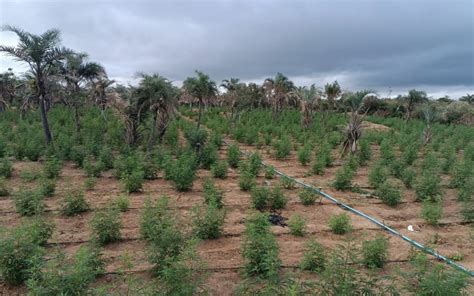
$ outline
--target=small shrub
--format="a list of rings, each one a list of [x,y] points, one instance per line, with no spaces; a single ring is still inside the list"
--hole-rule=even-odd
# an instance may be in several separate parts
[[[115,206],[122,212],[126,212],[128,209],[130,205],[130,200],[128,196],[123,194],[117,197],[115,201]]]
[[[391,183],[387,181],[380,185],[377,190],[376,194],[384,203],[392,207],[396,206],[400,201],[401,199],[401,194],[399,188],[391,184]]]
[[[223,138],[221,133],[214,131],[211,134],[210,138],[210,142],[216,146],[216,147],[220,148],[222,146],[223,142]]]
[[[283,136],[272,145],[274,145],[275,153],[275,157],[280,160],[281,160],[287,157],[290,153],[292,148],[291,143],[291,142],[288,136]]]
[[[100,151],[98,158],[99,163],[101,163],[103,167],[102,167],[104,170],[113,168],[114,166],[114,157],[112,151],[112,149],[106,146],[104,146]]]
[[[8,196],[10,193],[6,183],[6,180],[2,177],[0,177],[0,197],[4,196]]]
[[[265,179],[273,179],[275,175],[275,172],[273,167],[272,166],[268,166],[267,168],[266,166],[265,173]]]
[[[403,171],[404,167],[404,166],[400,161],[394,160],[393,160],[389,167],[391,175],[395,177],[400,179],[402,176]]]
[[[311,152],[310,148],[305,146],[305,147],[300,148],[297,155],[298,157],[298,161],[304,166],[306,166],[311,160]]]
[[[129,174],[124,174],[121,179],[125,191],[129,193],[135,192],[139,192],[142,188],[142,187],[144,180],[144,172],[141,170],[139,170],[138,169],[133,171]]]
[[[313,165],[312,169],[312,173],[319,175],[323,175],[326,167],[326,162],[321,158],[317,158],[314,164]]]
[[[416,194],[418,200],[423,200],[436,201],[440,200],[441,196],[441,187],[440,185],[441,181],[439,175],[431,173],[432,172],[426,171],[417,182],[415,189]]]
[[[203,183],[203,187],[205,203],[208,205],[215,205],[218,209],[222,208],[224,204],[223,201],[223,192],[217,188],[212,180],[212,179],[207,178]]]
[[[311,239],[306,245],[306,249],[304,253],[303,258],[300,264],[300,269],[314,272],[320,272],[325,269],[326,261],[326,253],[324,247],[313,239]]]
[[[341,235],[351,231],[352,227],[350,218],[346,213],[342,213],[342,214],[332,216],[329,221],[329,225],[333,233]]]
[[[295,184],[296,184],[294,180],[288,177],[284,176],[283,175],[280,179],[280,183],[283,188],[290,190],[295,188]]]
[[[333,183],[334,188],[338,190],[346,190],[351,188],[352,186],[353,171],[347,166],[344,166],[336,171],[336,178]]]
[[[12,174],[13,168],[11,163],[6,157],[0,159],[0,177],[6,178],[10,178]]]
[[[369,172],[368,179],[369,183],[371,187],[377,188],[384,183],[387,179],[387,174],[385,168],[382,164],[378,164]]]
[[[367,267],[372,268],[382,268],[388,256],[388,241],[384,236],[380,236],[372,240],[367,240],[363,242],[362,247],[363,262]]]
[[[84,182],[84,186],[86,190],[93,190],[95,186],[97,183],[97,178],[95,177],[88,177]]]
[[[223,179],[225,179],[227,176],[228,165],[226,161],[217,161],[213,166],[212,164],[211,170],[213,177]]]
[[[40,172],[35,169],[31,169],[33,170],[22,170],[20,173],[20,178],[26,182],[32,182],[40,178],[41,174]]]
[[[406,188],[410,189],[412,187],[416,177],[416,171],[412,168],[410,167],[406,167],[402,172],[401,179]]]
[[[56,180],[54,179],[42,179],[40,185],[40,190],[41,194],[45,197],[50,197],[54,196],[56,185]]]
[[[427,200],[423,202],[422,207],[422,216],[428,224],[435,225],[437,225],[439,220],[442,216],[442,206],[441,202],[435,202]]]
[[[31,190],[20,190],[15,196],[14,201],[16,210],[20,215],[25,216],[32,216],[40,214],[44,211],[45,205],[43,201],[43,197],[42,193],[38,190],[35,191]]]
[[[305,188],[306,189],[301,190],[299,194],[299,197],[303,205],[307,206],[308,205],[312,205],[315,203],[317,195],[313,190]]]
[[[384,163],[387,164],[391,163],[395,158],[394,150],[393,149],[393,145],[392,141],[388,140],[389,139],[384,139],[381,144],[380,147],[381,157]]]
[[[89,210],[89,207],[84,197],[84,195],[82,191],[76,190],[72,190],[68,192],[67,192],[62,204],[61,210],[61,214],[67,216],[72,216],[85,212]]]
[[[199,157],[199,164],[200,162],[202,168],[206,169],[210,169],[217,161],[218,157],[218,152],[217,147],[213,144],[208,144],[204,146],[204,147],[198,155]]]
[[[247,220],[245,227],[245,235],[243,241],[242,252],[245,262],[245,271],[248,276],[260,276],[266,278],[275,279],[278,275],[278,271],[281,263],[278,257],[279,249],[275,238],[270,230],[270,224],[266,213],[256,213]]]
[[[180,191],[187,191],[191,188],[196,177],[196,159],[193,153],[185,153],[180,155],[173,165],[172,179],[174,183],[176,188]]]
[[[194,211],[194,216],[193,220],[194,226],[194,232],[198,238],[203,239],[216,239],[220,237],[223,230],[223,226],[225,218],[225,212],[223,209],[219,209],[215,204],[209,204],[204,210],[201,208],[196,208]]]
[[[249,167],[248,168],[251,173],[255,176],[259,176],[258,175],[261,169],[261,164],[262,160],[259,154],[258,153],[255,153],[251,154],[248,160]]]
[[[43,168],[43,175],[45,178],[54,179],[58,177],[60,173],[62,165],[61,161],[59,160],[55,157],[49,157],[45,162]]]
[[[261,186],[263,187],[254,187],[251,192],[251,201],[253,208],[254,208],[261,211],[265,209],[267,206],[270,199],[270,190],[266,187]]]
[[[90,177],[100,177],[101,173],[102,172],[104,168],[104,164],[103,163],[99,161],[95,162],[92,156],[87,156],[83,163],[83,168],[85,171],[87,176]]]
[[[193,128],[189,128],[185,133],[185,136],[188,141],[189,145],[196,151],[197,151],[201,150],[204,146],[206,142],[207,138],[207,133],[205,130],[201,129],[197,130]]]
[[[404,148],[401,155],[401,161],[406,165],[412,165],[417,158],[418,148],[416,144],[412,145],[408,145],[410,146]]]
[[[269,207],[273,210],[281,209],[285,208],[286,204],[287,204],[288,200],[280,188],[281,187],[274,187],[271,191],[268,203]]]
[[[24,235],[27,235],[31,242],[37,245],[42,246],[46,246],[47,240],[51,238],[54,229],[54,225],[53,223],[42,218],[29,218],[26,223],[23,224],[14,230]]]
[[[237,145],[230,145],[227,152],[228,161],[229,165],[233,168],[237,168],[239,164],[240,158],[240,153],[239,149]]]
[[[359,164],[362,166],[366,165],[366,164],[371,158],[372,153],[371,149],[370,144],[367,140],[363,140],[361,141],[360,142],[360,148],[358,152],[357,151],[357,156]]]
[[[121,236],[120,230],[122,225],[120,218],[119,211],[115,209],[109,209],[107,210],[103,210],[96,213],[91,221],[92,235],[93,240],[101,245],[103,245],[120,240]]]
[[[239,178],[239,185],[240,189],[244,191],[248,191],[252,189],[256,184],[256,178],[254,174],[253,175],[250,171],[244,170],[246,171],[241,172]]]
[[[290,229],[290,233],[295,236],[304,236],[305,233],[306,223],[303,217],[302,217],[298,214],[293,214],[288,221],[288,225]]]

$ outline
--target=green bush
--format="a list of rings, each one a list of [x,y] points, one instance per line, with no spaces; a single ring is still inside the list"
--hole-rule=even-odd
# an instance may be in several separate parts
[[[245,235],[243,240],[242,253],[245,263],[245,271],[248,276],[260,276],[264,278],[276,279],[278,276],[278,271],[281,263],[278,257],[279,249],[275,238],[270,230],[267,214],[263,213],[258,213],[251,216],[247,221],[245,227]]]
[[[351,188],[352,186],[353,171],[350,167],[346,166],[342,167],[336,171],[336,178],[332,184],[337,190],[346,190]]]
[[[186,245],[186,239],[183,233],[181,232],[173,219],[169,219],[166,223],[154,228],[153,235],[149,238],[147,247],[148,259],[154,266],[153,270],[156,275],[160,275],[168,267],[180,256]]]
[[[215,145],[215,146],[219,148],[222,147],[223,141],[223,139],[222,134],[216,131],[212,131],[210,138],[210,142]]]
[[[227,176],[228,165],[226,161],[217,161],[213,166],[212,164],[211,170],[213,177],[223,179],[225,179]]]
[[[234,145],[230,145],[227,152],[228,161],[229,165],[233,168],[237,168],[239,166],[240,156],[240,152],[238,146],[233,144]]]
[[[409,189],[412,188],[414,182],[416,178],[416,172],[413,168],[409,167],[406,167],[402,172],[401,179],[405,186],[405,187]]]
[[[472,172],[474,169],[474,162],[468,161],[460,161],[454,166],[453,170],[450,183],[449,186],[452,188],[458,188],[464,185],[469,177],[472,176]]]
[[[248,191],[252,189],[256,184],[256,179],[255,175],[251,172],[247,170],[241,172],[238,180],[240,189],[244,191]]]
[[[54,179],[58,177],[59,177],[62,166],[62,162],[55,157],[54,156],[52,157],[48,157],[44,164],[43,169],[43,175],[45,178]]]
[[[311,151],[309,147],[305,146],[299,149],[297,154],[298,160],[302,165],[306,166],[311,160]]]
[[[42,265],[42,257],[45,252],[43,248],[33,239],[33,236],[26,232],[24,226],[10,231],[4,231],[0,232],[0,279],[6,283],[13,286],[17,286],[29,279],[32,275],[32,270],[37,269]]]
[[[256,209],[261,211],[265,209],[268,205],[270,198],[270,190],[266,187],[263,186],[259,187],[254,187],[251,192],[251,201],[252,207]]]
[[[288,225],[290,230],[290,233],[295,236],[304,236],[305,233],[306,223],[305,219],[298,214],[293,214],[288,221]]]
[[[50,197],[54,196],[56,185],[56,180],[54,179],[42,179],[40,185],[40,190],[41,194],[45,197]]]
[[[329,222],[329,226],[333,232],[333,233],[338,234],[344,234],[351,231],[352,229],[351,220],[349,216],[345,213],[341,213],[343,214],[335,215],[331,216]]]
[[[104,145],[100,151],[98,158],[98,162],[102,164],[102,168],[105,170],[110,169],[114,167],[114,158],[113,153],[111,148]]]
[[[440,186],[441,181],[440,176],[429,171],[425,172],[417,182],[415,188],[416,195],[418,200],[422,200],[437,201],[441,199],[441,184]]]
[[[288,177],[284,176],[283,175],[280,179],[280,183],[283,188],[290,190],[295,188],[295,184],[296,184],[294,180]]]
[[[128,196],[123,194],[121,194],[116,198],[114,202],[117,209],[122,212],[126,212],[129,208],[130,204],[130,200]]]
[[[6,157],[0,159],[0,177],[6,178],[10,178],[12,174],[13,168],[11,163]]]
[[[97,183],[97,178],[95,177],[88,177],[84,182],[84,188],[87,190],[93,190],[95,186]]]
[[[67,258],[64,253],[58,252],[52,256],[52,259],[47,262],[44,268],[40,270],[35,270],[35,274],[27,281],[28,290],[31,295],[45,296],[50,295],[86,295],[91,293],[88,289],[89,285],[93,283],[97,277],[104,273],[104,264],[100,249],[92,246],[86,246],[79,249],[75,254],[73,262]]]
[[[220,209],[224,206],[223,199],[224,196],[222,191],[217,188],[214,183],[212,179],[208,178],[203,182],[204,199],[206,204],[209,205],[214,205],[218,208]]]
[[[141,170],[135,170],[131,172],[132,173],[122,175],[121,180],[125,191],[129,193],[135,192],[139,192],[142,188],[144,180],[144,172]]]
[[[196,159],[193,153],[185,153],[180,155],[177,160],[173,163],[172,176],[173,183],[174,183],[177,190],[182,191],[187,191],[192,188],[193,183],[196,177]]]
[[[54,229],[54,223],[38,216],[36,217],[30,218],[20,226],[14,230],[21,234],[27,235],[31,242],[40,246],[45,246],[47,242],[51,237]]]
[[[326,261],[326,253],[324,247],[313,239],[311,239],[306,245],[306,249],[303,255],[303,258],[300,264],[300,269],[314,272],[319,272],[325,269]]]
[[[275,157],[280,160],[285,159],[290,153],[292,148],[291,143],[291,142],[288,136],[283,136],[273,144],[275,152]]]
[[[92,240],[102,245],[103,245],[120,240],[121,236],[120,230],[122,226],[120,216],[118,209],[108,209],[106,210],[98,211],[94,216],[91,222],[92,234]]]
[[[362,260],[365,265],[370,268],[382,268],[388,256],[388,241],[384,236],[379,236],[372,240],[365,240],[362,245],[362,250],[363,260]]]
[[[285,208],[286,204],[287,204],[288,200],[284,194],[279,186],[273,188],[270,192],[270,196],[268,202],[269,207],[273,210],[276,210]]]
[[[312,169],[312,173],[319,175],[323,175],[326,167],[326,163],[324,159],[318,157],[313,165]]]
[[[40,178],[41,177],[41,173],[36,169],[25,169],[27,170],[22,170],[20,173],[20,178],[26,182],[32,182]]]
[[[423,201],[422,208],[422,212],[421,214],[427,223],[433,225],[437,225],[439,220],[442,216],[442,206],[441,202],[432,201],[426,200],[427,201]]]
[[[389,167],[391,175],[395,177],[400,179],[402,176],[402,175],[404,168],[404,164],[399,161],[395,159],[390,163]]]
[[[16,210],[20,215],[25,216],[32,216],[40,214],[45,210],[45,206],[42,193],[38,190],[21,190],[15,194],[14,202],[15,204]]]
[[[392,207],[396,206],[400,201],[401,200],[401,196],[400,189],[397,187],[391,184],[391,183],[387,181],[380,185],[377,190],[376,194],[384,203]]]
[[[315,203],[317,196],[317,195],[313,190],[305,188],[299,192],[299,197],[303,205],[312,205]]]
[[[382,164],[378,164],[369,172],[368,179],[369,183],[371,187],[377,188],[387,180],[387,173],[384,166]]]
[[[358,152],[357,151],[357,156],[359,164],[363,166],[364,165],[371,159],[372,153],[371,149],[370,144],[367,140],[364,140],[360,141],[360,148]]]
[[[412,144],[404,148],[401,155],[401,161],[406,165],[412,165],[417,158],[418,156],[418,148],[416,144]]]
[[[9,189],[8,189],[6,180],[2,177],[0,177],[0,197],[4,196],[8,196],[10,194]]]
[[[87,176],[90,177],[100,177],[101,173],[104,169],[105,167],[103,163],[99,161],[94,161],[93,157],[91,156],[87,156],[83,162],[83,168],[85,171]]]
[[[273,179],[275,175],[275,172],[273,167],[272,166],[268,166],[267,168],[266,166],[265,173],[265,179]]]
[[[216,205],[211,203],[205,209],[201,208],[195,208],[194,213],[193,221],[194,227],[194,232],[197,237],[201,239],[216,239],[220,237],[223,230],[223,226],[225,218],[225,212],[223,209],[219,209]]]
[[[257,153],[253,153],[249,156],[248,163],[248,168],[251,173],[255,176],[259,176],[258,175],[261,169],[261,164],[262,160],[259,154]]]
[[[68,216],[72,216],[85,212],[89,210],[89,207],[84,197],[84,195],[82,191],[76,190],[72,190],[68,192],[67,192],[65,197],[62,203],[61,209],[60,211],[62,215]]]
[[[395,154],[393,148],[394,145],[393,145],[392,141],[388,139],[384,139],[381,144],[380,147],[380,149],[381,157],[384,163],[387,164],[391,163],[395,158]]]
[[[187,139],[189,144],[193,149],[197,151],[201,150],[204,146],[206,142],[207,138],[207,133],[205,130],[201,129],[197,130],[195,128],[191,128],[187,130],[186,129],[185,135],[186,139]]]
[[[210,169],[217,161],[218,159],[218,151],[217,147],[213,144],[212,143],[204,146],[200,153],[198,154],[199,158],[199,164],[200,162],[202,168],[206,169]]]

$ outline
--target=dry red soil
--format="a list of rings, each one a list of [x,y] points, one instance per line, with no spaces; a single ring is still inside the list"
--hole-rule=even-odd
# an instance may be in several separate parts
[[[329,168],[323,176],[304,176],[310,169],[299,164],[293,152],[285,161],[276,161],[264,147],[260,152],[264,160],[289,175],[305,182],[322,188],[325,192],[367,214],[376,218],[404,234],[424,244],[432,246],[442,254],[448,256],[462,253],[464,257],[460,263],[470,269],[474,270],[474,235],[472,225],[463,224],[455,192],[445,187],[443,215],[439,226],[429,226],[420,216],[421,204],[416,202],[413,190],[403,190],[403,201],[393,209],[375,198],[369,198],[361,194],[337,191],[329,187],[335,172],[341,164],[337,160],[334,166]],[[227,212],[223,236],[219,239],[203,241],[199,244],[198,250],[208,270],[207,287],[211,295],[229,295],[243,279],[242,272],[241,242],[245,219],[250,209],[250,193],[241,191],[238,186],[238,172],[230,169],[227,180],[216,179],[216,184],[225,191],[224,201]],[[190,215],[191,208],[203,203],[202,183],[204,178],[210,176],[210,171],[200,170],[191,191],[183,193],[176,191],[171,183],[160,178],[156,180],[145,182],[143,192],[130,195],[130,209],[121,214],[123,224],[122,241],[105,246],[104,253],[108,275],[102,278],[101,282],[114,282],[114,273],[122,267],[122,255],[127,254],[131,255],[134,271],[138,276],[149,278],[150,265],[147,261],[144,241],[140,240],[139,225],[145,199],[149,197],[154,200],[163,195],[169,196],[175,209],[183,220]],[[122,192],[122,187],[119,181],[111,176],[110,172],[104,173],[93,190],[84,192],[92,211],[73,217],[64,217],[57,213],[65,191],[73,186],[82,186],[86,178],[85,173],[71,163],[65,163],[58,181],[55,197],[46,199],[47,209],[46,215],[55,222],[54,236],[49,240],[49,249],[58,247],[69,253],[73,253],[90,239],[90,221],[95,211],[104,208]],[[329,249],[345,242],[348,235],[335,235],[329,230],[328,221],[330,216],[344,212],[341,208],[324,199],[312,206],[303,206],[298,197],[299,188],[284,191],[289,200],[288,205],[281,213],[284,217],[290,217],[294,212],[302,215],[307,220],[307,235],[301,238],[290,235],[287,227],[273,226],[271,230],[275,233],[280,249],[280,256],[285,270],[294,270],[303,256],[305,242],[312,236]],[[405,265],[411,251],[410,245],[398,238],[390,235],[362,217],[350,214],[354,230],[351,234],[358,241],[380,234],[385,235],[389,240],[389,262],[381,273],[386,273]],[[10,227],[18,225],[21,221],[20,215],[16,213],[12,197],[7,197],[0,200],[0,225]],[[25,162],[14,162],[14,176],[8,180],[8,185],[14,193],[22,187],[35,186],[34,182],[26,183],[20,179],[19,174],[22,170],[41,167],[41,163]],[[368,187],[367,166],[358,169],[353,181],[362,188]],[[0,295],[20,295],[25,293],[24,288],[9,288],[0,284]],[[241,145],[242,150],[255,151],[255,147]],[[222,147],[220,158],[226,158],[226,147]],[[413,225],[417,232],[407,231],[408,225]],[[374,158],[378,157],[377,147],[373,147]],[[262,174],[258,179],[258,184],[263,184],[264,179]],[[279,179],[273,179],[270,183],[277,184]]]

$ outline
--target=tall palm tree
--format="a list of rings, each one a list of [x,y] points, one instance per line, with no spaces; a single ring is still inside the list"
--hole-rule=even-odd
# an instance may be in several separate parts
[[[93,82],[93,80],[105,75],[105,69],[99,64],[92,62],[86,62],[87,54],[83,53],[74,53],[67,56],[63,64],[61,65],[60,72],[66,82],[66,90],[68,99],[67,104],[73,108],[76,126],[76,131],[80,131],[80,122],[79,109],[87,95],[84,89],[86,83]]]
[[[292,92],[295,88],[294,83],[287,77],[281,73],[277,73],[274,78],[269,78],[265,79],[263,86],[272,109],[272,116],[274,120],[280,113],[286,101],[288,100],[290,92]]]
[[[327,99],[331,109],[335,109],[336,107],[336,98],[342,94],[342,90],[337,80],[332,83],[327,83],[325,86],[325,91]]]
[[[0,45],[0,51],[12,56],[21,62],[24,62],[28,64],[36,82],[36,95],[38,99],[41,119],[47,145],[51,143],[53,139],[48,120],[46,106],[48,98],[47,99],[46,81],[49,75],[54,71],[58,62],[64,59],[68,55],[73,52],[66,48],[60,46],[60,31],[55,29],[48,30],[39,36],[22,30],[16,27],[10,26],[6,26],[3,31],[9,31],[14,33],[19,37],[19,42],[16,47]]]
[[[203,100],[207,98],[208,99],[216,96],[217,90],[216,83],[211,80],[209,76],[199,71],[195,71],[197,77],[189,77],[183,82],[183,86],[186,92],[190,95],[198,99],[199,103],[199,112],[197,125],[197,129],[200,128],[202,113],[203,104]]]
[[[107,106],[108,97],[107,94],[107,90],[111,85],[115,83],[115,81],[114,80],[110,80],[105,76],[99,76],[97,80],[96,78],[92,83],[92,95],[95,102],[99,107],[101,110],[103,115],[105,116],[105,110]]]
[[[404,103],[405,101],[406,115],[406,121],[408,121],[412,116],[413,111],[414,111],[416,106],[420,104],[428,101],[428,99],[427,94],[423,91],[418,91],[414,89],[413,89],[409,91],[408,95],[403,97]]]
[[[152,127],[149,138],[147,148],[149,153],[157,140],[161,141],[169,124],[174,108],[176,102],[178,91],[169,80],[157,74],[150,75],[142,74],[142,79],[134,92],[134,96],[137,100],[136,104],[139,109],[143,109],[145,108],[150,110],[153,118],[152,123]]]
[[[289,94],[295,96],[299,103],[302,115],[302,120],[301,122],[303,129],[308,129],[312,123],[314,112],[316,108],[318,100],[321,95],[321,90],[317,88],[313,84],[309,87],[299,87]]]

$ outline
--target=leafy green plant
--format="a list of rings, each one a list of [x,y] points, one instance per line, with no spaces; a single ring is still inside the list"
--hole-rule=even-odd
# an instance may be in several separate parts
[[[441,182],[440,178],[438,174],[434,174],[429,171],[423,173],[420,179],[418,179],[415,188],[416,195],[418,200],[422,200],[437,201],[441,199],[441,188],[440,184]]]
[[[128,196],[124,194],[120,194],[115,200],[114,203],[117,208],[122,212],[126,212],[129,208],[130,204],[130,200]]]
[[[218,189],[214,183],[212,179],[208,178],[206,179],[205,179],[203,183],[204,199],[206,204],[209,205],[214,205],[219,209],[223,207],[224,205],[223,200],[224,196],[222,190]]]
[[[172,178],[176,188],[180,191],[188,191],[192,186],[196,177],[196,159],[193,153],[185,153],[180,155],[173,165]]]
[[[84,188],[87,190],[93,190],[95,186],[97,183],[97,178],[95,177],[88,177],[84,182]]]
[[[54,196],[56,185],[56,180],[54,179],[42,179],[40,183],[40,191],[44,197],[50,197]]]
[[[357,156],[359,164],[362,166],[366,165],[367,162],[371,159],[372,153],[369,141],[365,140],[361,140],[363,141],[360,141],[360,148],[358,152],[357,151]]]
[[[200,207],[194,209],[193,221],[194,227],[194,232],[198,238],[203,239],[216,239],[220,237],[223,230],[223,226],[225,218],[225,212],[223,209],[219,209],[215,204],[211,203],[204,208],[198,208]]]
[[[280,187],[276,186],[270,192],[270,194],[268,202],[269,207],[273,210],[276,210],[285,208],[286,204],[287,204],[288,200],[282,191]]]
[[[34,169],[29,169],[25,170],[22,170],[20,173],[20,177],[23,181],[28,182],[32,182],[40,178],[41,177],[41,173],[38,170]]]
[[[338,234],[344,234],[350,232],[352,229],[351,220],[349,216],[345,213],[341,213],[343,214],[335,215],[331,216],[329,222],[329,226],[333,232],[333,233]]]
[[[109,209],[96,212],[91,222],[92,234],[93,241],[103,245],[120,240],[121,236],[120,230],[122,226],[118,209],[112,209]]]
[[[268,166],[267,168],[266,166],[265,173],[265,179],[273,179],[275,175],[275,172],[273,167],[272,166]]]
[[[4,157],[0,159],[0,177],[6,178],[10,178],[12,174],[13,170],[13,168],[11,162],[5,157]]]
[[[240,152],[238,146],[233,144],[234,145],[230,145],[227,151],[227,157],[229,165],[233,168],[237,168],[239,166],[240,156]]]
[[[52,156],[47,158],[43,166],[43,176],[46,178],[53,179],[58,178],[62,167],[62,162],[58,159],[56,157]]]
[[[387,181],[380,185],[376,191],[376,195],[386,204],[393,207],[397,205],[400,201],[401,200],[401,196],[400,189],[389,182]]]
[[[280,179],[280,183],[283,188],[290,190],[295,188],[295,184],[296,184],[294,180],[288,177],[284,176],[283,175]]]
[[[317,195],[313,190],[305,188],[299,192],[299,197],[303,205],[307,206],[308,205],[312,205],[315,203]]]
[[[248,218],[245,227],[245,235],[243,240],[242,253],[245,263],[245,271],[248,276],[260,276],[265,278],[274,279],[278,278],[278,270],[281,264],[278,255],[279,251],[277,242],[270,230],[270,226],[266,213],[257,213]]]
[[[209,169],[217,162],[218,158],[218,151],[217,147],[213,144],[212,143],[204,146],[198,155],[198,160],[201,165],[201,167],[205,169]]]
[[[303,258],[300,264],[300,269],[315,272],[319,272],[325,269],[326,261],[327,261],[326,256],[326,252],[323,246],[319,243],[313,239],[310,239],[306,245],[306,249],[303,255]]]
[[[384,139],[381,144],[380,147],[380,149],[381,157],[384,163],[387,164],[391,163],[395,158],[395,154],[393,149],[393,145],[392,141],[388,139]]]
[[[368,179],[369,183],[372,187],[377,188],[387,180],[387,173],[384,166],[383,165],[379,163],[369,172]]]
[[[193,149],[197,151],[203,148],[206,142],[207,138],[207,133],[206,131],[202,129],[197,129],[191,128],[187,130],[186,129],[185,135],[186,139],[187,139],[189,144]]]
[[[308,146],[304,146],[299,149],[297,154],[298,160],[302,165],[306,166],[311,160],[311,151],[309,147]]]
[[[14,201],[16,210],[20,215],[25,216],[32,216],[40,214],[44,211],[45,207],[42,193],[38,190],[21,190],[15,194]]]
[[[0,177],[0,197],[4,196],[8,196],[10,194],[9,189],[8,189],[6,180],[2,177]]]
[[[421,214],[428,224],[435,225],[437,225],[439,220],[442,216],[442,205],[440,202],[425,200],[427,201],[423,201]]]
[[[248,169],[254,176],[258,176],[262,166],[261,164],[262,160],[260,155],[257,153],[253,153],[249,156],[248,163]]]
[[[290,233],[295,236],[304,236],[306,229],[305,231],[306,226],[306,222],[304,218],[298,214],[293,214],[288,221],[288,225],[290,229]]]
[[[363,263],[370,268],[382,268],[388,256],[388,241],[384,236],[379,236],[372,240],[367,240],[363,241],[362,246]]]
[[[351,188],[352,186],[352,180],[354,172],[353,171],[349,166],[346,166],[342,167],[336,171],[336,177],[333,183],[331,184],[338,190],[346,190]]]
[[[248,191],[255,187],[256,183],[256,179],[255,175],[251,172],[247,170],[241,172],[238,180],[240,189],[244,191]]]
[[[280,139],[273,143],[274,148],[275,152],[275,157],[280,160],[281,160],[287,157],[290,153],[292,148],[291,146],[291,142],[288,136],[282,136]]]
[[[60,211],[62,215],[69,216],[74,216],[81,213],[85,212],[89,210],[89,207],[84,197],[84,195],[82,191],[73,189],[67,192],[61,206],[61,210]]]
[[[98,158],[98,162],[102,165],[102,168],[103,170],[110,169],[114,167],[114,157],[111,148],[107,146],[103,146],[101,150],[100,151]]]
[[[413,168],[409,167],[406,167],[402,172],[401,179],[406,188],[410,189],[410,187],[411,189],[416,178],[416,172]]]
[[[122,175],[121,180],[123,184],[124,190],[129,193],[135,192],[139,192],[142,188],[142,187],[144,180],[144,172],[141,170],[135,170],[131,172],[132,173]]]
[[[418,150],[418,148],[416,144],[411,144],[413,145],[409,145],[403,149],[401,156],[401,161],[406,165],[412,165],[417,158]]]
[[[254,208],[261,211],[265,209],[267,206],[270,199],[270,191],[267,187],[261,186],[257,186],[252,189],[251,194],[251,203],[253,207]]]
[[[223,179],[225,179],[227,176],[228,165],[226,161],[217,161],[213,166],[212,164],[211,170],[213,177]]]
[[[105,167],[105,166],[102,162],[98,161],[94,161],[93,157],[91,156],[87,156],[83,162],[83,168],[85,171],[87,176],[90,177],[100,177],[101,174]]]

